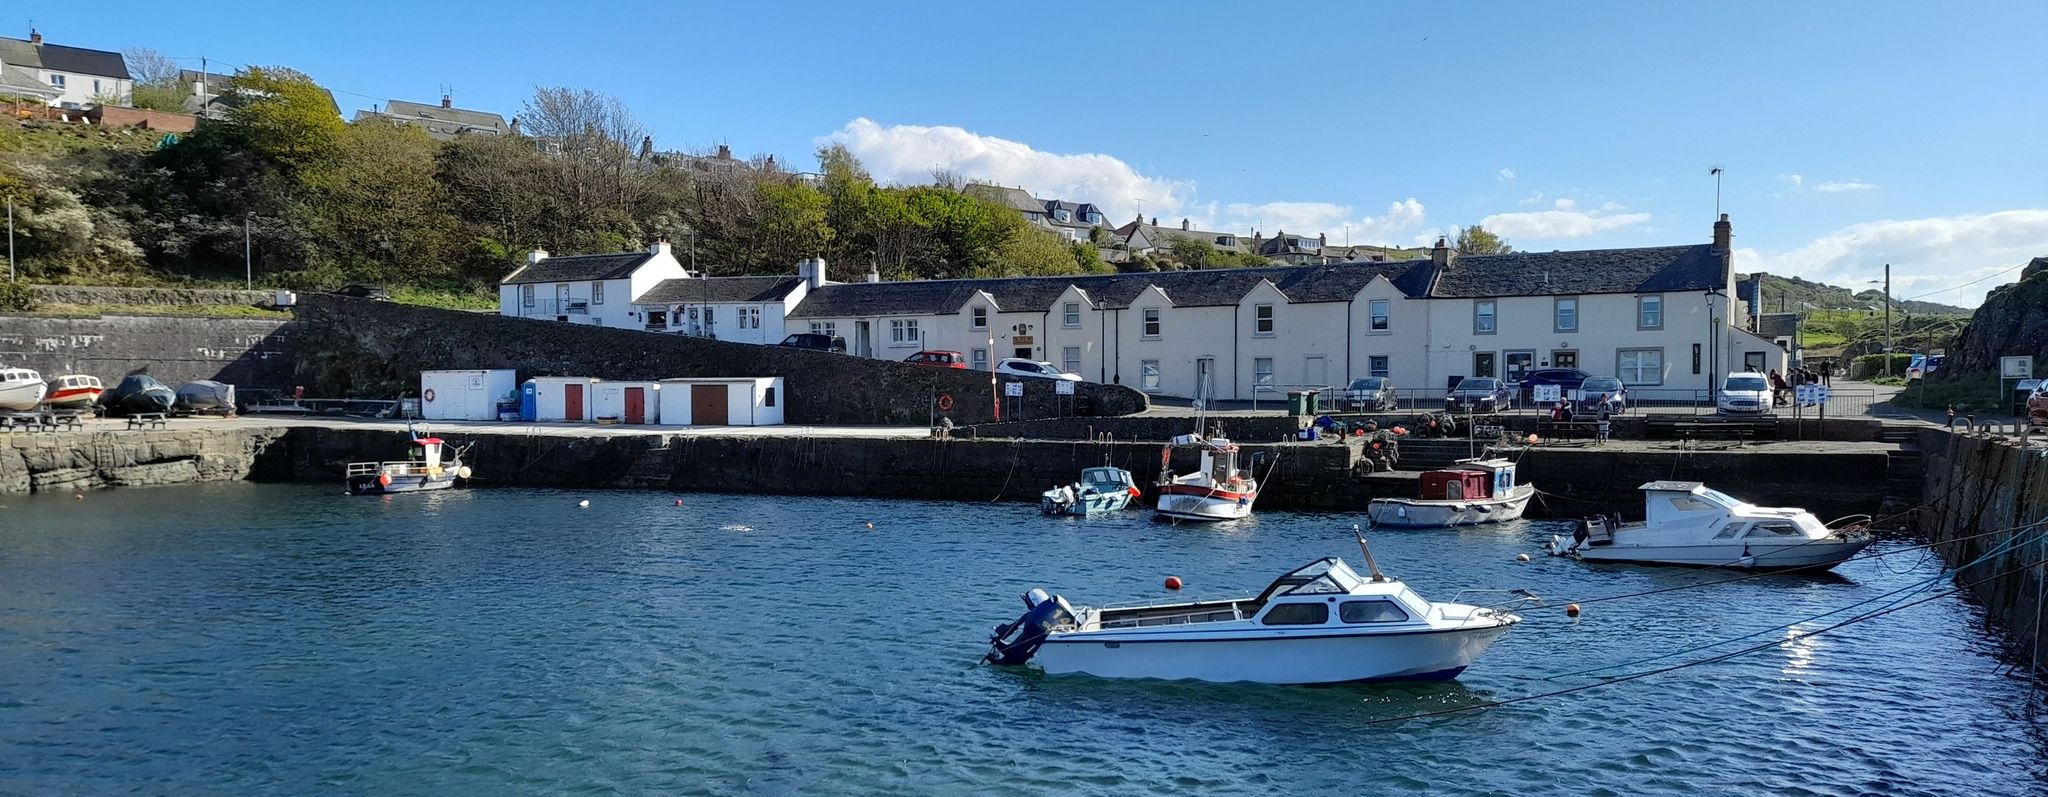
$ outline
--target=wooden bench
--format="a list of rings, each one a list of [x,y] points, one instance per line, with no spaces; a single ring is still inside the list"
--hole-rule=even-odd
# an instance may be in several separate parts
[[[127,429],[165,428],[167,423],[167,417],[165,413],[141,413],[127,416]]]
[[[1595,438],[1598,434],[1601,421],[1593,420],[1556,421],[1545,419],[1538,428],[1544,437],[1557,438]]]

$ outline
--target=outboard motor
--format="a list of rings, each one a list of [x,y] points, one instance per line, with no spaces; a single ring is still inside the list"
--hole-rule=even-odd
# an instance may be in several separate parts
[[[996,626],[991,638],[991,649],[984,657],[987,662],[999,665],[1022,665],[1033,657],[1053,628],[1073,620],[1073,616],[1060,599],[1048,595],[1043,589],[1035,588],[1022,596],[1028,611],[1011,623]]]

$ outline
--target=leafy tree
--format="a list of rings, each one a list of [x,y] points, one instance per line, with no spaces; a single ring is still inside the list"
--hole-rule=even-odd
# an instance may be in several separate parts
[[[827,223],[830,200],[825,193],[801,181],[784,179],[761,182],[759,192],[764,212],[757,236],[758,250],[764,257],[759,263],[771,269],[778,263],[783,270],[793,270],[798,259],[822,254],[833,239],[834,231]]]
[[[1114,268],[1102,258],[1099,247],[1091,242],[1076,242],[1071,245],[1073,257],[1080,272],[1088,274],[1101,274],[1114,273]]]
[[[1454,249],[1461,255],[1489,255],[1510,253],[1514,251],[1507,241],[1477,224],[1457,230]]]
[[[1205,241],[1186,237],[1174,236],[1168,248],[1172,258],[1184,268],[1195,269],[1206,268],[1212,254],[1217,252],[1216,248]]]
[[[1052,276],[1076,274],[1081,271],[1071,246],[1060,235],[1040,229],[1025,228],[1001,247],[993,264],[973,272],[973,276],[991,277],[1010,276]]]
[[[227,123],[255,154],[291,173],[316,166],[332,159],[341,148],[345,127],[330,95],[307,75],[285,67],[254,67],[234,77],[227,95]]]
[[[302,190],[294,204],[295,214],[319,256],[355,277],[382,281],[449,277],[450,255],[459,232],[442,184],[437,180],[436,145],[422,128],[374,121],[346,128],[337,154],[301,175]]]

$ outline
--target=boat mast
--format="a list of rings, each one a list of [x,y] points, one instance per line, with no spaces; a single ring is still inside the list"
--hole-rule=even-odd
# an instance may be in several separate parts
[[[1354,524],[1353,528],[1355,537],[1367,564],[1371,582],[1377,583],[1387,581],[1386,577],[1379,570],[1358,524]]]

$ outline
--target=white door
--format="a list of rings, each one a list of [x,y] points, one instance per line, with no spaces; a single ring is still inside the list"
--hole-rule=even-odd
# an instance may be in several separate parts
[[[1206,400],[1213,397],[1213,358],[1197,358],[1196,363],[1195,385],[1193,397],[1199,400]]]
[[[1310,355],[1305,358],[1304,371],[1304,384],[1310,388],[1328,386],[1328,379],[1327,358],[1322,355]]]
[[[567,314],[570,301],[569,285],[565,284],[556,284],[556,296],[554,314],[561,315]]]

